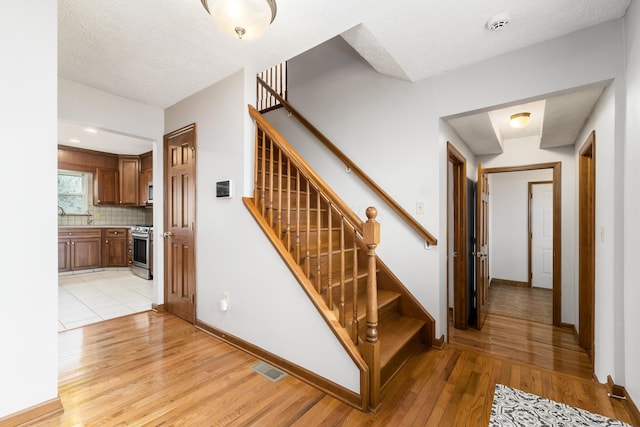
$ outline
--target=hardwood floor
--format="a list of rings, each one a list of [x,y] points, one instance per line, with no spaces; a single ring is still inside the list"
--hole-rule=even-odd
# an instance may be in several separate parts
[[[59,393],[66,412],[36,425],[57,426],[92,425],[285,426],[486,426],[489,419],[495,383],[500,383],[628,422],[629,417],[622,403],[607,397],[605,387],[580,374],[549,369],[517,359],[503,342],[515,340],[508,334],[492,337],[491,347],[485,348],[469,339],[464,343],[448,343],[443,350],[430,349],[412,358],[401,373],[384,392],[382,405],[376,414],[362,413],[290,376],[273,383],[255,373],[251,368],[258,360],[222,342],[169,314],[145,312],[59,333]],[[552,336],[546,338],[558,345],[538,342],[532,328],[530,354],[540,348],[540,355],[532,359],[555,360],[555,349],[562,347],[564,338]],[[556,362],[543,362],[555,369],[569,370],[569,363]],[[505,347],[505,357],[492,354],[500,346]]]
[[[489,288],[489,296],[487,306],[487,312],[494,314],[528,320],[552,325],[553,321],[553,291],[550,289],[522,287],[492,282]]]

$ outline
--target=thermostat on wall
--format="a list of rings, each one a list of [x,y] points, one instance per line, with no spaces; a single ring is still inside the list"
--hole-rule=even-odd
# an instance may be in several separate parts
[[[232,193],[232,187],[230,179],[225,181],[218,181],[216,184],[216,197],[219,198],[230,198]]]

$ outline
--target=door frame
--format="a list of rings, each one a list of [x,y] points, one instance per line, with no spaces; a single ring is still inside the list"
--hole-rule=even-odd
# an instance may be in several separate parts
[[[579,184],[578,188],[579,208],[579,229],[578,233],[579,245],[579,278],[579,298],[578,302],[579,320],[578,343],[589,355],[592,362],[594,358],[595,295],[595,244],[596,228],[595,224],[596,190],[596,139],[594,130],[589,135],[579,151]]]
[[[468,321],[467,264],[468,253],[467,242],[468,229],[467,224],[468,215],[467,206],[467,182],[466,159],[451,143],[447,141],[447,153],[448,157],[447,170],[447,279],[447,309],[449,305],[449,274],[450,258],[449,237],[450,221],[453,221],[453,250],[457,252],[457,256],[453,260],[454,279],[453,324],[456,329],[467,329]],[[449,188],[448,169],[450,163],[453,168],[453,188]],[[449,212],[449,195],[452,195],[453,212]]]
[[[553,181],[529,181],[528,184],[528,282],[529,288],[532,288],[532,239],[532,200],[533,200],[532,196],[533,186],[543,184],[552,184],[553,186]]]
[[[486,174],[525,171],[543,169],[553,169],[553,250],[554,254],[553,261],[553,326],[560,327],[564,326],[561,320],[561,299],[562,295],[561,290],[562,285],[561,274],[562,268],[561,253],[561,162],[550,162],[544,163],[516,166],[487,168],[483,170]]]

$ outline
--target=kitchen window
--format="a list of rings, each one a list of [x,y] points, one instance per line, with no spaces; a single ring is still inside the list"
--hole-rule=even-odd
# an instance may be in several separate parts
[[[91,174],[82,172],[58,170],[58,201],[59,213],[70,214],[82,214],[88,211],[89,187],[91,180]]]

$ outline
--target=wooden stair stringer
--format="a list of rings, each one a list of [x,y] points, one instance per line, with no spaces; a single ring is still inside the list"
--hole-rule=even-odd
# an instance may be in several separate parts
[[[316,292],[314,285],[306,276],[291,254],[286,249],[282,242],[278,237],[276,233],[269,225],[255,205],[254,200],[248,197],[242,197],[243,202],[264,233],[307,295],[349,356],[360,371],[360,392],[358,405],[353,405],[363,411],[367,411],[369,399],[369,368],[356,345],[352,340],[347,331],[340,323],[334,312],[328,308],[322,296]],[[347,403],[354,404],[355,402],[347,401]]]

